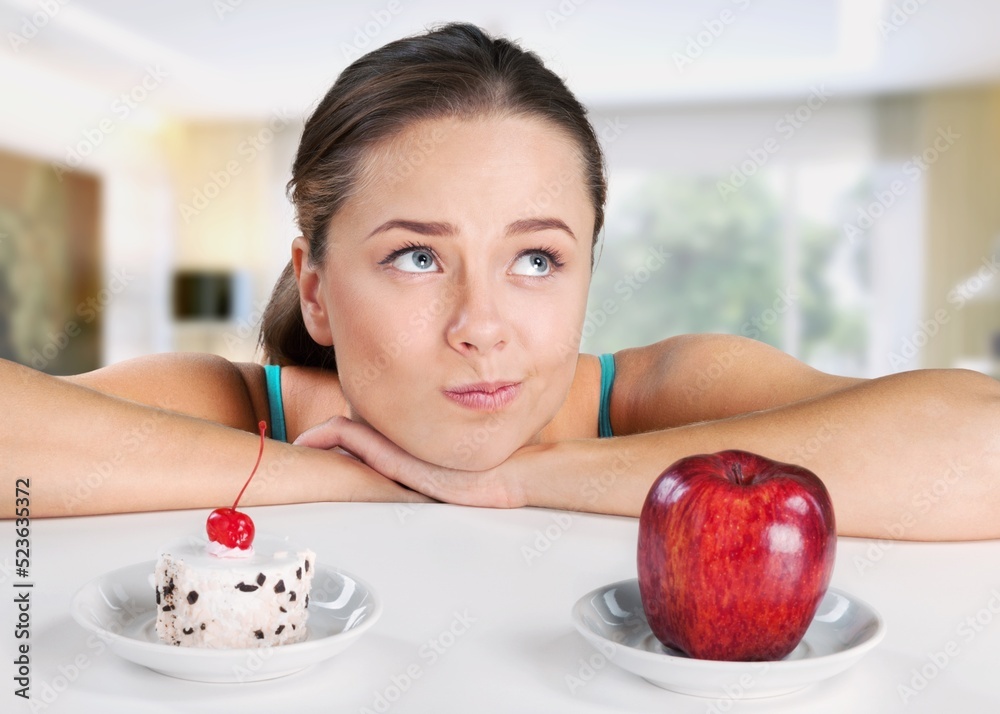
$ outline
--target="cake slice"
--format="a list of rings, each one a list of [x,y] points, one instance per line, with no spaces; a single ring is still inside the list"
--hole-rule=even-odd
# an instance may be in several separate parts
[[[309,595],[315,568],[315,556],[312,551],[295,546],[286,539],[259,534],[250,551],[221,548],[203,538],[193,537],[177,540],[161,549],[154,576],[157,610],[156,631],[161,641],[178,646],[210,648],[252,648],[294,643],[306,639]]]

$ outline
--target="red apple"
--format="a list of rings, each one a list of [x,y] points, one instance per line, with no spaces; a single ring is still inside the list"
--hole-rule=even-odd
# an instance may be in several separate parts
[[[748,661],[776,661],[788,655],[802,639],[828,587],[835,558],[836,542],[835,520],[830,495],[821,480],[809,470],[743,451],[731,450],[683,458],[667,468],[652,485],[640,514],[638,545],[638,580],[643,607],[653,634],[665,645],[698,659]]]

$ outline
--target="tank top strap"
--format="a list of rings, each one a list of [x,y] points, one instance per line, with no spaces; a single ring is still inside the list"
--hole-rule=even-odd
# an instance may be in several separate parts
[[[283,442],[287,440],[281,389],[280,365],[265,365],[264,367],[271,425],[271,438]]]
[[[599,414],[599,438],[607,438],[613,436],[610,418],[610,398],[615,376],[615,363],[613,354],[605,353],[599,356],[601,368],[601,384]]]

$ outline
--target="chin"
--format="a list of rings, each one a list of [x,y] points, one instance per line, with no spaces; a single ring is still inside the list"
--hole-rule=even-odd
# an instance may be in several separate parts
[[[423,461],[447,468],[470,471],[483,471],[494,468],[504,462],[519,446],[500,439],[498,435],[493,435],[484,443],[478,444],[471,440],[451,442],[455,445],[426,448],[421,449],[418,445],[414,445],[415,449],[411,450],[405,446],[402,447]]]

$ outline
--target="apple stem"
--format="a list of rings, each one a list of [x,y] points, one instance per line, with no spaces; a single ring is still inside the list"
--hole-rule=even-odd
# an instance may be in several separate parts
[[[255,464],[249,477],[233,503],[232,509],[235,510],[243,494],[256,472],[261,460],[263,452],[266,427],[266,422],[262,420],[259,423],[260,442],[258,456]]]

